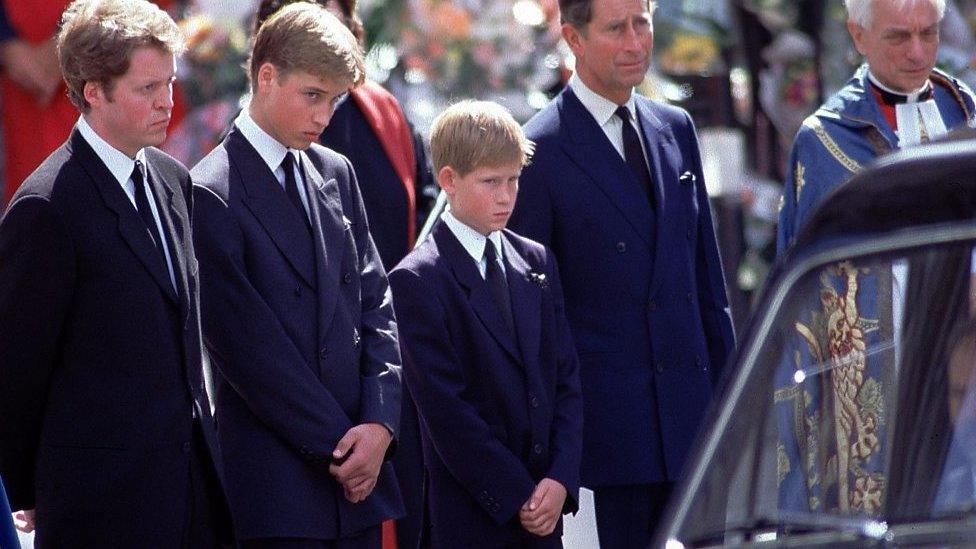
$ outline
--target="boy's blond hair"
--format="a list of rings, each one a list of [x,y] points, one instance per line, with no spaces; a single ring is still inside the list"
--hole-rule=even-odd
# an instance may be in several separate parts
[[[87,113],[91,106],[83,96],[86,82],[100,83],[110,100],[115,79],[127,74],[133,52],[140,47],[151,46],[176,56],[182,55],[186,47],[183,33],[169,15],[154,4],[144,0],[76,0],[68,6],[62,16],[60,30],[57,37],[57,46],[60,68],[68,89],[70,101],[83,113]]]
[[[267,19],[258,31],[248,64],[252,90],[256,84],[258,70],[265,63],[270,63],[284,76],[295,71],[305,72],[316,77],[353,86],[360,86],[365,81],[365,63],[359,44],[348,28],[324,7],[308,2],[297,2],[286,5]]]
[[[534,144],[526,138],[520,126],[506,108],[494,102],[466,100],[450,106],[434,120],[431,132],[431,152],[435,173],[448,165],[462,177],[479,167],[496,167],[512,164],[527,165],[534,151]]]

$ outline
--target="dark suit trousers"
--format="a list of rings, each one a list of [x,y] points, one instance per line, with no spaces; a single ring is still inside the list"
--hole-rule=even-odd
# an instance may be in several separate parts
[[[265,538],[241,541],[240,545],[241,549],[382,549],[382,531],[381,526],[377,525],[356,536],[334,540],[321,540],[302,538]]]
[[[594,501],[598,535],[601,549],[643,549],[649,547],[655,530],[667,503],[673,484],[668,482],[650,484],[600,487],[594,489]]]
[[[183,546],[189,549],[233,547],[232,529],[229,512],[222,489],[199,424],[199,420],[194,420],[192,450],[193,454],[190,463],[189,492],[192,498],[189,506]]]

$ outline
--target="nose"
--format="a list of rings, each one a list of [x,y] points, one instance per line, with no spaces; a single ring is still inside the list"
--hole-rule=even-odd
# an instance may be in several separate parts
[[[159,109],[168,111],[173,109],[174,105],[173,96],[173,87],[171,83],[167,86],[163,87],[157,96],[155,102],[156,107]]]
[[[324,106],[316,110],[313,116],[313,122],[318,126],[324,128],[328,126],[335,109],[334,105],[330,102]]]
[[[506,205],[513,203],[517,195],[518,187],[518,182],[508,183],[510,184],[501,185],[501,190],[496,195],[496,200],[499,204]]]
[[[905,56],[911,61],[918,61],[925,58],[926,46],[921,38],[917,36],[912,36],[909,42],[908,50]]]

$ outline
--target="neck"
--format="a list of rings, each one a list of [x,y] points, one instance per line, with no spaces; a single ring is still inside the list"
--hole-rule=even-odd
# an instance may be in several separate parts
[[[930,82],[927,79],[918,89],[907,91],[894,89],[881,82],[869,69],[868,72],[868,78],[872,84],[884,92],[897,95],[906,96],[909,103],[917,100],[918,96],[927,91]]]
[[[97,116],[91,116],[91,112],[83,115],[90,128],[104,141],[110,146],[124,154],[130,158],[135,159],[136,155],[140,149],[133,149],[122,144],[114,138]]]

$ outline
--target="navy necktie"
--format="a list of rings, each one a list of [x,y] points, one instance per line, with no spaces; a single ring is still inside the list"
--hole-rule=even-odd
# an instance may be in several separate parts
[[[654,200],[653,185],[644,155],[642,144],[631,122],[631,112],[626,106],[619,106],[615,113],[622,121],[622,134],[625,160],[645,193],[652,208],[654,208]]]
[[[289,199],[299,214],[307,228],[311,231],[310,221],[298,190],[297,183],[294,172],[295,168],[294,157],[290,152],[286,152],[285,157],[281,165],[285,173],[285,190]]]
[[[512,334],[515,335],[514,323],[509,290],[505,274],[498,262],[495,246],[489,239],[485,242],[484,258],[486,261],[486,268],[485,279],[488,285],[494,300]]]
[[[160,234],[149,203],[149,198],[146,193],[143,174],[143,164],[137,160],[131,176],[131,178],[134,184],[136,208],[146,227],[154,244],[161,255],[165,266],[165,253],[162,246],[166,246]]]

